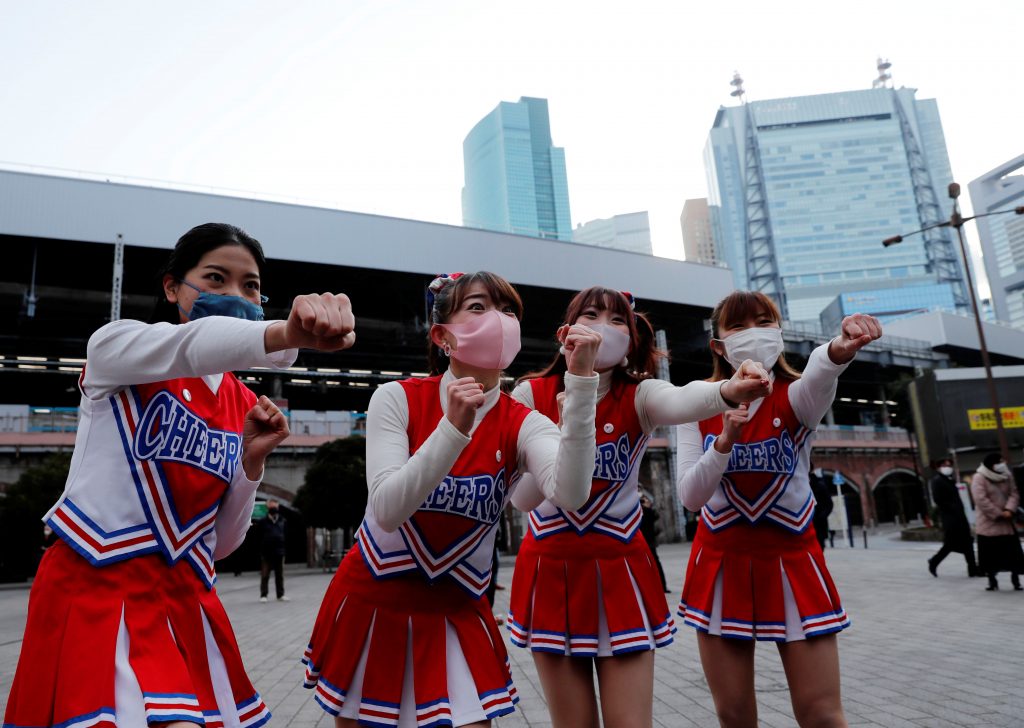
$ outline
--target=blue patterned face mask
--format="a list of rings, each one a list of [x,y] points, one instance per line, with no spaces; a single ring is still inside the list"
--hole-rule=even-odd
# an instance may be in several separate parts
[[[207,291],[203,291],[185,280],[179,281],[200,293],[192,306],[191,311],[185,311],[178,303],[178,307],[191,321],[211,316],[224,316],[253,321],[264,321],[264,312],[262,307],[240,296],[215,294]],[[261,294],[261,303],[266,303],[269,299]]]

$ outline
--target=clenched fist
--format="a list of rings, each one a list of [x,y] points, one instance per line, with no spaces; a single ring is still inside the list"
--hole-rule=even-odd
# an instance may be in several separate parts
[[[829,345],[828,352],[830,359],[837,364],[844,364],[852,360],[858,351],[868,344],[882,336],[882,325],[875,317],[858,313],[844,318],[841,325],[841,333]]]
[[[723,383],[721,390],[722,397],[730,403],[736,404],[750,402],[766,396],[772,392],[772,385],[767,372],[761,364],[750,360],[745,360],[731,378]]]
[[[736,409],[726,411],[723,415],[723,432],[715,439],[714,446],[717,451],[724,454],[730,452],[733,446],[740,436],[743,428],[749,420],[748,404],[744,403]]]
[[[472,377],[465,377],[454,380],[450,383],[447,390],[447,419],[463,434],[469,436],[475,420],[476,411],[483,405],[485,398],[483,386]]]
[[[290,435],[287,419],[281,410],[266,396],[261,396],[245,417],[242,435],[242,463],[246,476],[251,480],[256,480],[261,476],[266,458],[280,443]]]
[[[559,328],[556,335],[562,346],[563,352],[566,358],[568,372],[578,376],[593,376],[597,352],[602,339],[601,335],[586,326],[579,324],[564,325]]]
[[[355,324],[350,299],[344,294],[316,293],[297,296],[294,300],[287,320],[268,327],[266,335],[266,348],[268,352],[292,348],[305,348],[328,352],[346,349],[355,343]]]

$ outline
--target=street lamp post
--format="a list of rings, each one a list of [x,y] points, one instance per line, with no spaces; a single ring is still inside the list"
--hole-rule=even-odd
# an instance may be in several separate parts
[[[951,227],[956,230],[967,282],[967,286],[976,324],[980,348],[980,352],[986,376],[986,382],[993,411],[1001,453],[1004,461],[1009,465],[1011,461],[1010,454],[999,405],[997,391],[992,373],[989,355],[973,284],[962,228],[964,223],[978,218],[1001,214],[1013,213],[1019,215],[1024,214],[1024,206],[1018,206],[1011,210],[1002,210],[964,218],[959,209],[960,184],[953,182],[948,185],[948,193],[953,202],[952,212],[949,220],[927,226],[906,235],[919,234],[936,228]],[[881,241],[884,247],[900,243],[907,236],[897,235]]]

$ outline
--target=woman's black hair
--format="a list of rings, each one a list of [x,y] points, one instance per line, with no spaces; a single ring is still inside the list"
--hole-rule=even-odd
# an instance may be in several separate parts
[[[262,277],[266,261],[262,246],[259,242],[237,226],[224,223],[206,223],[193,228],[180,237],[167,261],[157,274],[157,298],[150,319],[150,323],[162,322],[179,323],[180,319],[177,306],[167,300],[163,288],[163,280],[166,275],[170,275],[176,280],[181,280],[189,270],[197,266],[202,257],[211,251],[224,246],[233,245],[245,247],[252,255],[255,260],[259,272]]]
[[[989,453],[984,457],[982,462],[985,467],[992,470],[995,465],[1003,460],[1001,452],[995,451]]]

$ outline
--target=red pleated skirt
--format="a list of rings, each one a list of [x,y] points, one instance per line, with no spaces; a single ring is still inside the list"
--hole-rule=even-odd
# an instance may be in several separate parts
[[[736,524],[714,533],[701,520],[692,546],[677,614],[685,623],[701,631],[722,637],[776,641],[794,641],[840,631],[850,625],[812,527],[797,535],[770,524],[758,525]]]
[[[507,623],[513,644],[536,651],[580,657],[609,656],[666,646],[672,642],[675,626],[667,605],[659,574],[648,546],[639,533],[628,543],[603,534],[591,532],[581,535],[567,530],[538,540],[529,532],[517,556],[510,598],[511,604]]]
[[[490,719],[513,712],[518,698],[510,676],[508,655],[486,598],[475,598],[447,577],[431,584],[417,572],[378,580],[368,569],[357,547],[347,553],[326,592],[303,661],[306,667],[305,686],[314,690],[314,699],[328,714],[357,719],[360,724],[375,726],[452,726]]]
[[[170,567],[160,555],[144,555],[96,568],[61,541],[46,551],[31,590],[26,631],[4,721],[5,728],[56,726],[63,728],[131,725],[180,720],[216,728],[231,724],[249,728],[265,725],[271,715],[246,675],[230,623],[215,590],[207,590],[190,566],[182,561]]]

